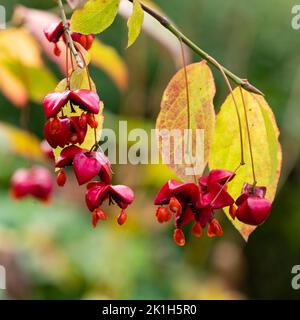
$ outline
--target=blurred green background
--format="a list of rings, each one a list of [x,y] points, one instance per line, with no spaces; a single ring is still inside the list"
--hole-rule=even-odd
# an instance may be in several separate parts
[[[65,189],[57,191],[52,202],[46,206],[29,199],[21,202],[13,201],[9,196],[9,179],[14,170],[26,162],[0,150],[0,263],[7,268],[7,291],[0,290],[1,298],[32,299],[96,298],[111,299],[277,299],[300,298],[300,292],[291,288],[291,270],[293,265],[300,264],[300,177],[299,162],[300,141],[299,92],[300,72],[299,56],[300,48],[300,31],[293,30],[291,26],[293,0],[225,0],[155,0],[157,4],[173,19],[180,28],[204,49],[237,74],[248,78],[264,92],[275,113],[280,128],[284,154],[284,165],[281,183],[270,219],[250,237],[248,244],[244,243],[238,233],[225,218],[221,219],[225,231],[223,237],[211,240],[204,236],[197,240],[188,234],[188,245],[183,248],[176,247],[172,239],[172,226],[165,227],[157,224],[154,217],[155,209],[152,203],[156,192],[168,178],[169,171],[151,166],[115,166],[115,182],[127,184],[136,190],[136,202],[127,210],[129,218],[125,226],[120,229],[115,220],[119,210],[111,209],[111,219],[92,230],[88,213],[83,201],[84,188],[79,190],[71,181]],[[117,119],[130,119],[132,126],[149,128],[154,126],[159,109],[162,92],[177,68],[168,52],[144,32],[133,47],[126,51],[126,21],[118,16],[116,23],[98,38],[117,48],[129,67],[129,84],[126,92],[120,93],[112,81],[103,73],[93,67],[91,72],[105,105],[106,127],[114,127]],[[19,126],[20,111],[0,95],[0,120]],[[6,7],[9,21],[15,5],[20,4],[34,8],[52,9],[54,1],[11,1],[0,1]],[[41,138],[44,118],[40,104],[32,104],[30,116],[32,130]],[[220,75],[215,71],[218,92],[215,102],[216,109],[221,104],[227,93]],[[56,66],[47,60],[47,64],[58,78],[62,77]]]

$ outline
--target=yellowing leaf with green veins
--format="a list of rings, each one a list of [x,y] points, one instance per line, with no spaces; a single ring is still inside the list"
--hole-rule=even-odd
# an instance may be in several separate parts
[[[264,97],[247,92],[243,89],[243,94],[245,101],[251,135],[256,177],[258,186],[267,186],[267,191],[266,198],[272,201],[274,199],[281,170],[282,158],[281,147],[278,140],[279,132],[273,112]],[[229,95],[221,108],[220,112],[217,116],[216,129],[209,159],[209,165],[210,169],[221,169],[234,170],[238,165],[240,161],[240,142],[238,125],[236,113],[233,101],[231,95]],[[244,182],[253,183],[249,149],[245,121],[245,116],[240,89],[236,88],[234,92],[242,120],[244,143],[245,160],[246,164],[239,169],[235,178],[228,185],[228,191],[235,200],[240,195]],[[236,218],[233,222],[226,208],[225,210],[227,215],[246,241],[250,234],[254,231],[255,227],[246,225],[240,222]]]
[[[75,69],[70,78],[70,90],[85,89],[97,91],[95,85],[93,81],[89,82],[87,73],[86,69],[82,69],[78,68],[79,69]],[[95,133],[94,129],[93,129],[88,126],[88,128],[84,142],[79,146],[88,150],[92,148],[95,143]],[[103,127],[103,110],[104,106],[102,101],[100,101],[100,110],[97,116],[95,114],[95,118],[98,122],[98,128],[96,129],[96,133],[97,141],[100,139],[102,127]],[[78,116],[82,114],[82,110],[76,106],[74,106],[75,112],[71,112],[71,108],[68,103],[63,110],[65,116]],[[54,91],[61,92],[67,90],[67,79],[62,79]],[[55,159],[61,153],[62,148],[58,147],[54,149]]]
[[[156,123],[156,128],[160,130],[164,129],[171,130],[177,129],[182,137],[170,138],[170,155],[168,150],[162,150],[162,143],[160,143],[160,149],[163,159],[167,157],[170,161],[169,166],[176,174],[180,178],[185,181],[192,181],[201,175],[207,163],[215,125],[215,115],[213,101],[216,89],[212,73],[205,61],[192,64],[187,66],[188,85],[190,105],[190,121],[192,132],[192,139],[185,139],[183,135],[184,129],[188,129],[188,110],[184,69],[177,72],[168,85],[163,95],[161,106],[161,110]],[[196,139],[196,129],[204,129],[197,132],[204,133],[204,139],[200,136],[200,141]],[[197,162],[194,160],[194,166],[189,165],[190,156],[194,157],[196,155]],[[182,156],[182,163],[176,159],[180,153]],[[193,147],[187,148],[189,142]],[[188,173],[186,169],[190,169]],[[191,171],[195,173],[191,175]],[[169,131],[171,136],[173,134]]]
[[[118,11],[120,0],[89,0],[82,9],[77,9],[73,14],[71,18],[71,27],[72,31],[78,32],[84,34],[91,34],[89,33],[97,34],[102,32],[110,26],[114,21]]]
[[[16,155],[22,157],[37,161],[44,161],[44,156],[41,149],[40,145],[40,141],[35,135],[31,134],[26,131],[4,123],[0,123],[0,148],[1,152],[5,152],[6,154],[11,153]]]
[[[116,84],[120,90],[126,89],[128,82],[128,70],[126,65],[124,61],[114,48],[101,42],[97,39],[95,39],[92,48],[88,51],[91,56],[91,62],[96,66],[104,71]]]
[[[139,1],[140,0],[134,0],[133,3],[133,9],[131,17],[129,18],[127,23],[128,29],[128,43],[127,48],[129,47],[135,42],[139,35],[141,31],[144,17],[144,12]]]

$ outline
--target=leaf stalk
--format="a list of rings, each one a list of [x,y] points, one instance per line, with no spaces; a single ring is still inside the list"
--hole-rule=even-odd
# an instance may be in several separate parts
[[[141,6],[143,10],[154,18],[180,40],[186,44],[193,51],[218,69],[220,65],[222,69],[226,76],[228,77],[239,86],[250,92],[264,96],[262,92],[254,86],[246,79],[242,79],[226,68],[218,63],[217,61],[206,52],[195,44],[195,43],[184,34],[167,18],[163,16],[156,11],[141,2]],[[133,3],[133,0],[127,0],[132,3]]]

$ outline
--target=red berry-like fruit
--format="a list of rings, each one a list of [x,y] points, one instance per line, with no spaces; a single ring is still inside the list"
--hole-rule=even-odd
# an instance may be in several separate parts
[[[250,184],[245,183],[243,187],[241,196],[235,201],[238,207],[236,213],[236,218],[243,223],[256,226],[260,225],[266,221],[269,216],[271,212],[272,204],[269,200],[265,198],[266,192],[266,187],[262,186],[254,186]]]
[[[182,210],[182,207],[180,203],[177,199],[178,198],[172,197],[170,200],[169,205],[169,209],[174,213],[180,214]]]
[[[57,185],[61,187],[63,187],[65,184],[67,180],[67,177],[64,169],[61,169],[58,173],[56,179]]]
[[[216,219],[212,219],[208,226],[207,233],[208,237],[221,236],[223,235],[223,231],[220,224],[219,223]]]
[[[158,207],[156,211],[156,217],[158,222],[161,223],[167,222],[171,219],[171,215],[167,208],[163,207]]]
[[[102,209],[98,208],[94,210],[92,214],[92,224],[94,228],[97,226],[99,220],[106,220],[107,218],[106,214]]]
[[[246,224],[253,225],[255,226],[260,225],[266,221],[270,214],[272,205],[270,201],[268,199],[256,197],[254,196],[249,196],[247,200],[242,203],[238,208],[236,215],[238,220]]]
[[[58,46],[57,43],[55,43],[53,51],[54,55],[58,57],[61,55],[61,50]]]
[[[74,41],[80,44],[85,50],[89,50],[92,46],[95,37],[94,34],[90,34],[86,35],[74,32],[72,32],[71,36],[73,40]]]
[[[53,189],[53,181],[51,173],[45,168],[39,166],[35,166],[26,170],[22,168],[17,170],[14,174],[11,180],[11,193],[13,197],[17,199],[21,199],[28,196],[32,196],[42,201],[47,201],[50,199]]]
[[[118,221],[118,223],[120,226],[124,224],[127,219],[127,215],[124,209],[123,209],[120,214],[117,221]]]
[[[233,220],[234,220],[236,216],[236,212],[237,210],[235,206],[233,205],[231,205],[229,209],[230,216],[231,216]]]
[[[174,240],[178,246],[184,246],[186,241],[185,238],[183,231],[180,229],[175,229],[173,237]]]
[[[200,237],[202,234],[202,229],[200,223],[196,222],[195,222],[192,228],[192,230],[193,234],[197,237]]]

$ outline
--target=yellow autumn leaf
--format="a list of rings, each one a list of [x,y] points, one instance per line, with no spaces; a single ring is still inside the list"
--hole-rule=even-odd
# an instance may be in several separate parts
[[[24,107],[30,99],[36,102],[40,102],[45,94],[55,85],[55,78],[44,65],[41,56],[40,48],[30,33],[25,28],[10,28],[0,32],[0,74],[1,78],[6,80],[0,82],[0,89],[3,93],[12,103],[18,107]]]
[[[131,17],[129,18],[127,23],[128,29],[128,43],[127,48],[129,47],[135,42],[141,31],[144,17],[144,12],[139,1],[140,0],[134,0],[133,3],[133,9]]]
[[[0,88],[3,93],[12,103],[18,107],[24,107],[28,100],[28,96],[27,89],[23,81],[14,75],[4,64],[9,59],[15,61],[19,61],[25,65],[41,65],[42,63],[38,47],[28,32],[22,28],[11,28],[0,31],[0,74],[1,78],[6,80],[0,82]]]
[[[114,48],[101,42],[97,39],[95,39],[92,48],[88,51],[91,56],[91,62],[96,66],[104,71],[116,84],[120,90],[126,89],[128,81],[128,70],[126,65],[124,61]]]
[[[22,28],[11,28],[0,31],[0,62],[8,56],[9,56],[19,61],[24,65],[37,66],[42,66],[43,64],[41,57],[40,52],[39,46],[31,35],[26,29]]]
[[[30,133],[26,131],[4,123],[0,123],[0,148],[1,152],[5,151],[6,155],[7,154],[11,153],[21,157],[27,158],[33,160],[44,160],[44,156],[41,150],[40,145],[40,141],[37,137]]]
[[[5,79],[5,81],[0,81],[0,89],[5,97],[17,107],[21,108],[25,106],[27,106],[26,105],[28,101],[28,96],[27,89],[21,80],[12,75],[10,71],[6,68],[0,64],[0,79]]]
[[[258,186],[267,186],[267,191],[266,198],[273,201],[276,191],[281,169],[282,159],[281,147],[278,140],[279,132],[273,112],[264,97],[243,90],[243,94],[245,101],[247,111],[250,130],[257,183]],[[209,159],[209,165],[210,169],[221,169],[234,170],[238,165],[240,161],[240,143],[239,130],[235,108],[231,95],[229,95],[221,108],[220,112],[217,116],[216,129]],[[242,187],[245,182],[253,183],[250,155],[245,122],[245,116],[240,89],[236,88],[233,93],[235,96],[241,117],[243,131],[245,160],[246,164],[239,169],[236,176],[228,186],[228,191],[235,200],[241,193]],[[232,221],[227,209],[225,209],[227,215],[237,229],[247,241],[250,234],[254,231],[255,227],[246,225],[236,220]]]
[[[195,176],[200,177],[208,161],[209,150],[211,145],[215,123],[215,115],[213,103],[213,99],[215,95],[215,85],[212,73],[204,60],[202,62],[189,65],[187,69],[190,108],[190,127],[192,130],[192,139],[184,138],[184,129],[188,129],[188,110],[184,69],[177,72],[168,85],[163,95],[161,106],[161,110],[156,123],[156,128],[160,130],[164,129],[168,129],[171,137],[172,133],[170,130],[180,130],[181,136],[174,139],[170,139],[170,153],[168,154],[169,150],[162,150],[162,143],[159,144],[161,155],[170,159],[169,166],[176,174],[180,178],[185,181],[194,181]],[[198,165],[196,169],[189,165],[189,159],[186,160],[186,153],[197,158]],[[196,140],[196,129],[203,129],[204,139]],[[186,169],[195,169],[195,175],[187,174]],[[176,161],[176,157],[180,156],[179,153],[182,153],[182,162]],[[190,149],[185,148],[190,142],[192,146]]]

